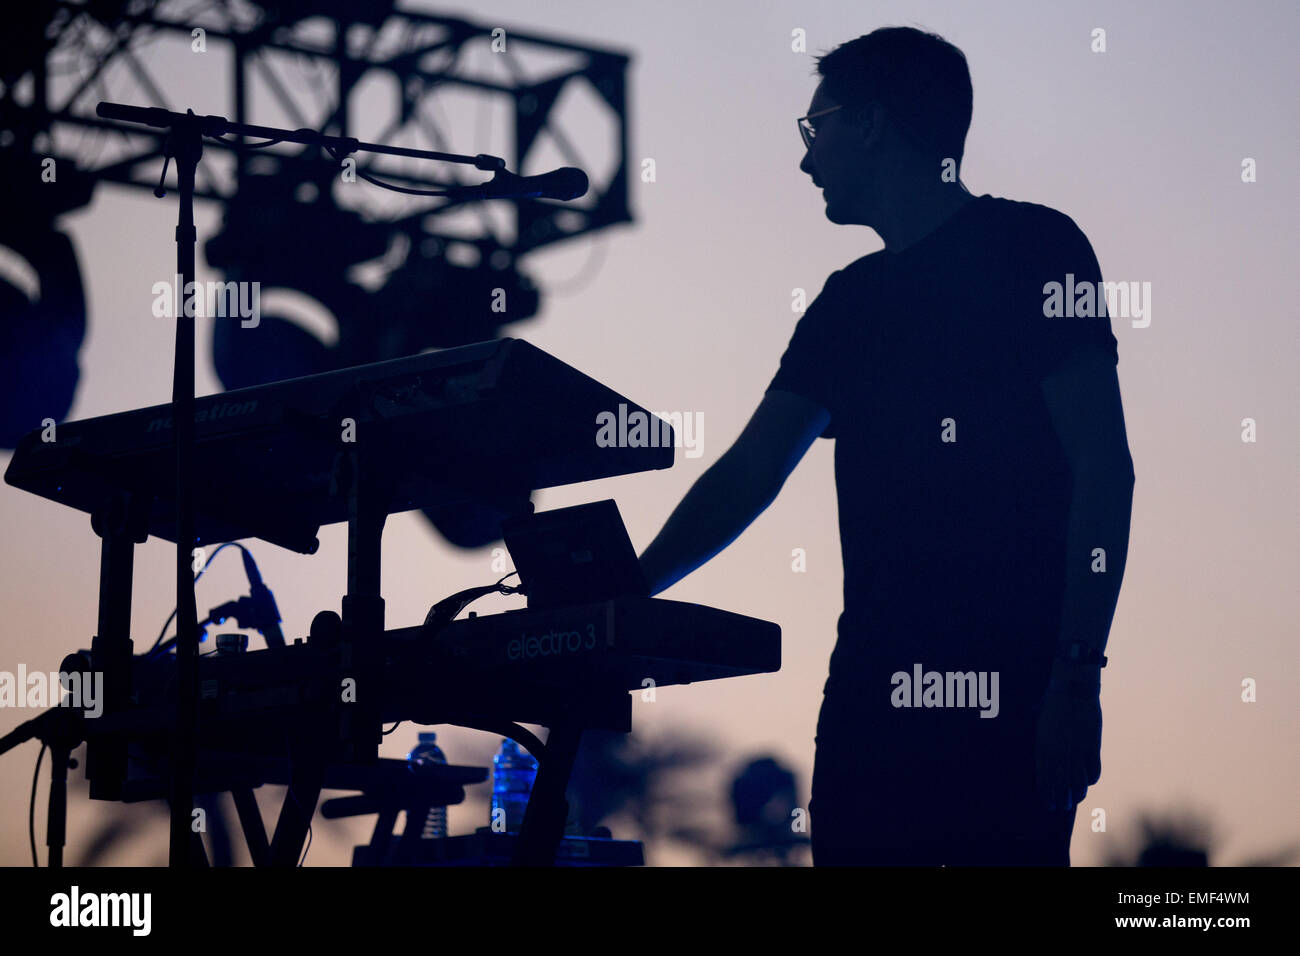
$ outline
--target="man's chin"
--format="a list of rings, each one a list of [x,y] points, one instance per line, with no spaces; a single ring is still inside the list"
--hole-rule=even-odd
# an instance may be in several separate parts
[[[834,199],[827,198],[824,212],[827,219],[836,224],[862,224],[863,220],[856,210],[847,207],[841,202],[837,203]]]

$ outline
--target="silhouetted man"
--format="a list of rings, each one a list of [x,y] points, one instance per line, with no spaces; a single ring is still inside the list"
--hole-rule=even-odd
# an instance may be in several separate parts
[[[958,177],[973,95],[964,55],[936,35],[889,27],[847,43],[818,60],[820,83],[800,127],[807,149],[800,167],[823,192],[828,220],[873,227],[886,247],[833,273],[799,322],[767,393],[735,444],[696,483],[640,560],[657,594],[725,548],[766,508],[816,437],[834,438],[845,605],[818,723],[810,814],[815,864],[1067,864],[1076,805],[1100,775],[1100,667],[1125,565],[1133,479],[1116,370],[1117,344],[1101,301],[1100,270],[1087,239],[1068,217],[1043,206],[969,194]],[[1061,289],[1081,307],[1060,312]]]

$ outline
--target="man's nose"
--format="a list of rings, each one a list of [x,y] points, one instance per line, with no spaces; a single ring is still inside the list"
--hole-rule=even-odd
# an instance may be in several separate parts
[[[801,171],[810,176],[814,176],[815,170],[810,149],[807,149],[800,163],[799,167]]]

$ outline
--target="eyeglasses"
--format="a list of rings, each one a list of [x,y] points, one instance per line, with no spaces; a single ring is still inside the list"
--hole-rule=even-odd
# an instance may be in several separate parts
[[[816,128],[810,120],[831,113],[842,108],[842,104],[798,118],[797,123],[798,129],[806,148],[811,150],[816,133]]]

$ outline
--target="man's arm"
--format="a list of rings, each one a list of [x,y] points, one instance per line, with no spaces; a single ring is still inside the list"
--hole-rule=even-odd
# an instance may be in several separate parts
[[[1099,656],[1104,651],[1120,590],[1128,549],[1134,472],[1128,445],[1116,368],[1100,351],[1090,350],[1040,383],[1055,431],[1062,444],[1073,477],[1067,537],[1067,565],[1061,639],[1062,649],[1077,641]]]
[[[830,420],[830,413],[812,401],[792,393],[769,389],[741,434],[725,454],[698,479],[640,558],[652,595],[660,593],[719,553],[740,535],[775,498],[790,473]]]
[[[1134,475],[1126,434],[1118,381],[1113,358],[1098,350],[1090,350],[1045,379],[1040,386],[1072,473],[1072,495],[1068,522],[1065,593],[1058,653],[1039,717],[1035,750],[1037,787],[1050,807],[1068,809],[1084,798],[1087,788],[1099,780],[1101,769],[1100,655],[1105,648],[1120,589],[1127,556]],[[1082,645],[1091,659],[1068,661],[1060,655],[1076,643]],[[1105,572],[1100,571],[1101,554],[1094,556],[1094,549],[1104,550]]]

